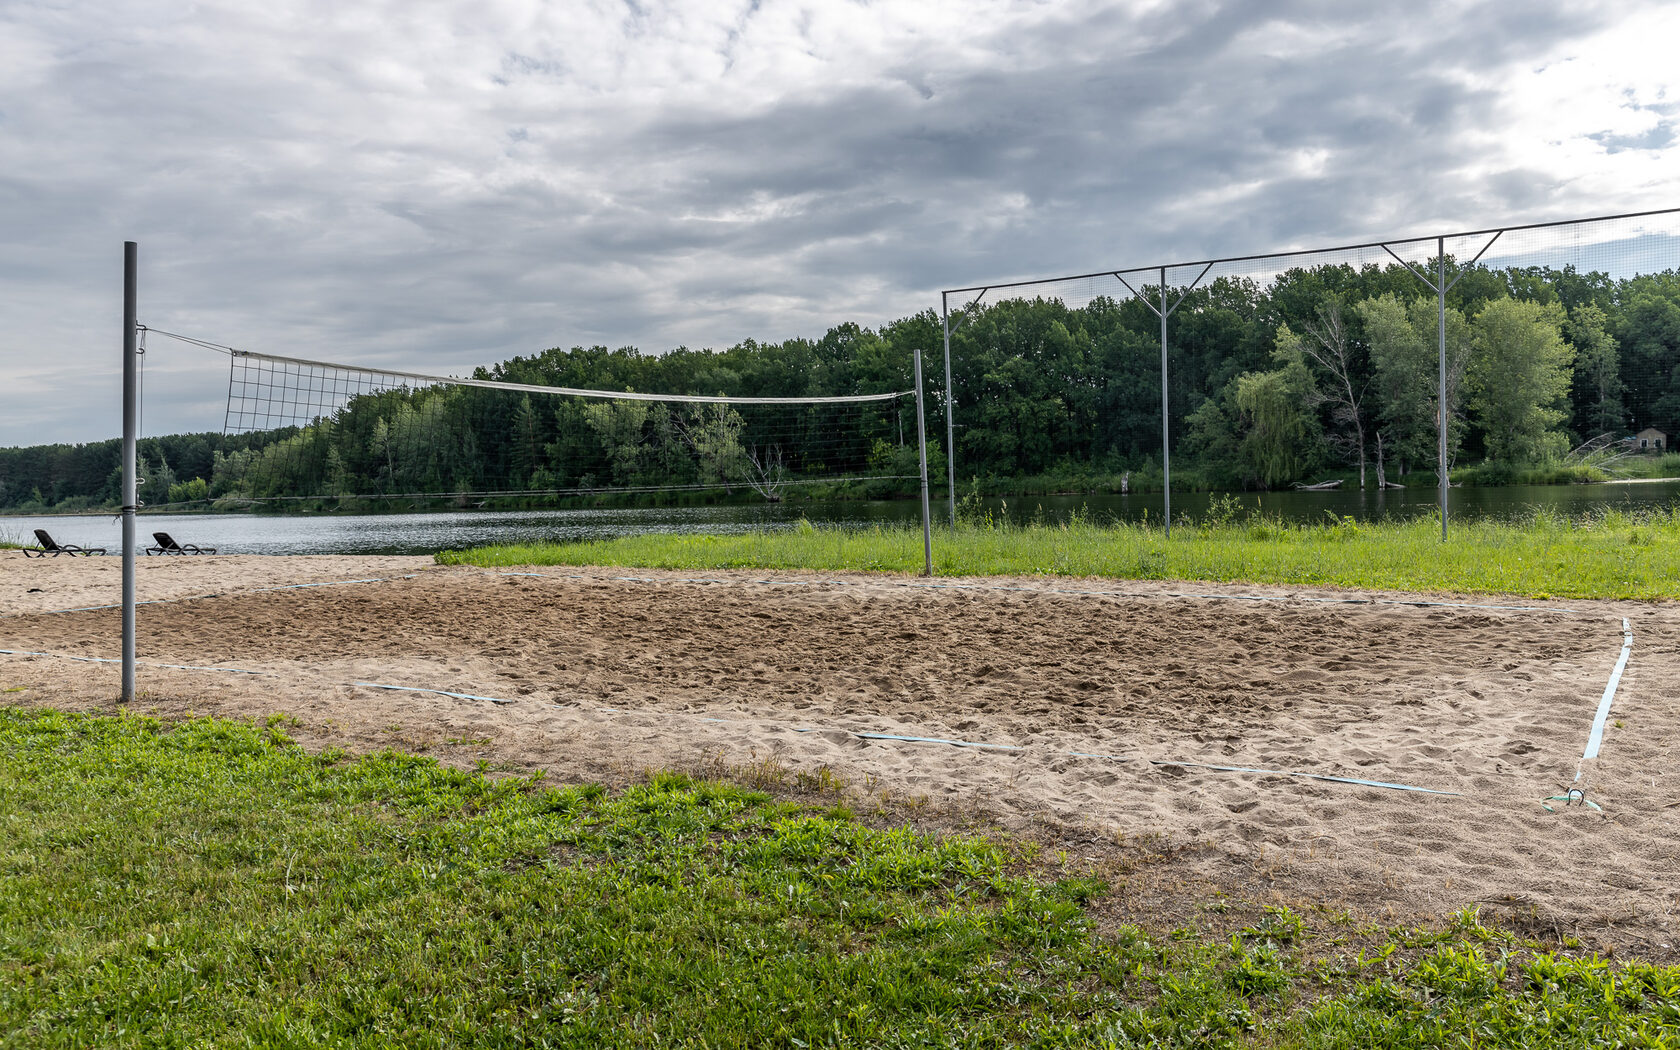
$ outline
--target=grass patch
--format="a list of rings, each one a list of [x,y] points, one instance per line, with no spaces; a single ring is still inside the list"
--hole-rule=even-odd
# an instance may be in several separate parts
[[[1619,511],[1576,520],[1540,513],[1521,523],[1474,521],[1454,523],[1444,544],[1437,519],[1370,523],[1328,517],[1323,525],[1301,525],[1235,512],[1233,502],[1216,501],[1207,520],[1177,524],[1169,537],[1156,525],[1094,523],[1081,518],[1062,524],[968,523],[935,531],[934,570],[940,576],[1035,575],[1251,582],[1427,592],[1494,593],[1535,597],[1656,599],[1680,597],[1680,510],[1628,515]],[[799,529],[726,536],[651,534],[570,543],[498,546],[440,553],[438,562],[491,567],[552,564],[645,567],[691,570],[722,568],[920,573],[923,565],[922,535],[918,528],[824,529],[802,523]]]
[[[1622,461],[1626,465],[1623,471],[1627,476],[1650,478],[1671,478],[1680,477],[1680,452],[1669,452],[1659,455],[1640,456],[1630,461]]]
[[[9,1046],[983,1046],[1454,1046],[1468,1032],[1479,1046],[1673,1046],[1680,1037],[1680,970],[1539,953],[1479,924],[1470,912],[1445,931],[1377,931],[1361,950],[1325,942],[1285,908],[1221,937],[1153,936],[1133,925],[1097,935],[1083,906],[1105,888],[1091,877],[1038,875],[1021,849],[978,837],[934,837],[861,825],[846,810],[800,807],[745,788],[666,774],[614,795],[598,787],[547,788],[536,778],[491,779],[391,751],[351,761],[340,753],[309,755],[286,739],[281,719],[262,726],[203,719],[178,724],[0,708],[0,1045]]]

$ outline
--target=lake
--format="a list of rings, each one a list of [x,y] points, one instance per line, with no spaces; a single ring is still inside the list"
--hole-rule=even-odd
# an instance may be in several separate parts
[[[213,546],[226,553],[297,554],[420,554],[486,544],[603,538],[644,532],[729,533],[790,528],[802,516],[823,528],[918,522],[920,505],[915,501],[801,502],[795,499],[783,503],[739,506],[507,511],[477,510],[377,515],[305,516],[242,514],[141,514],[138,529],[149,546],[152,531],[169,531],[179,542]],[[1608,507],[1631,510],[1664,508],[1680,502],[1680,478],[1647,483],[1453,489],[1452,518],[1514,519],[1544,508],[1569,517],[1592,513]],[[1356,489],[1316,492],[1241,493],[1242,506],[1293,521],[1323,521],[1330,514],[1365,520],[1417,517],[1434,511],[1435,490],[1417,489],[1361,492]],[[1033,496],[1007,499],[1007,516],[1018,523],[1040,515],[1047,520],[1062,520],[1082,508],[1097,519],[1160,520],[1161,494]],[[32,517],[0,517],[0,538],[32,543],[34,528],[45,528],[60,542],[119,550],[120,518],[102,514]],[[1205,516],[1211,497],[1204,493],[1174,493],[1174,515]],[[996,515],[1004,515],[1004,500],[992,499],[985,503]],[[935,503],[935,521],[945,520],[946,503]]]

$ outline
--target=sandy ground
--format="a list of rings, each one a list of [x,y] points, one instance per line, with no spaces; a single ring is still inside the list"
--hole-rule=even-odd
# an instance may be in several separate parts
[[[362,749],[394,745],[465,763],[479,759],[549,770],[556,780],[622,780],[648,768],[764,767],[837,776],[852,794],[937,813],[964,813],[1092,855],[1144,842],[1206,886],[1262,886],[1279,901],[1318,903],[1381,917],[1441,917],[1470,904],[1515,927],[1653,958],[1674,958],[1680,897],[1680,604],[1546,602],[1122,581],[1019,579],[924,582],[902,577],[543,568],[522,572],[436,567],[421,558],[232,556],[141,560],[138,569],[141,710],[257,718],[282,711],[299,719],[302,739]],[[0,655],[0,685],[8,702],[109,710],[120,683],[115,664],[69,660],[120,654],[117,609],[119,559],[31,559],[0,553],[0,648],[57,655]],[[1581,762],[1588,735],[1624,642],[1624,616],[1634,639],[1596,762]],[[1575,785],[1603,810],[1540,804]],[[1453,794],[1434,794],[1286,775],[1291,772],[1391,783]],[[994,746],[883,739],[870,733]]]

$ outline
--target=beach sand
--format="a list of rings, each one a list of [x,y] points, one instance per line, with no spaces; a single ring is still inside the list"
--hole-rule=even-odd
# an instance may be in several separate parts
[[[1439,919],[1469,905],[1512,927],[1651,958],[1675,957],[1680,879],[1680,604],[1498,600],[1229,585],[1025,578],[927,581],[897,576],[544,568],[518,571],[436,566],[424,558],[223,556],[139,561],[139,711],[258,719],[284,712],[306,744],[370,750],[391,745],[452,761],[547,771],[552,780],[623,782],[651,769],[768,769],[833,778],[860,801],[879,800],[1050,840],[1094,858],[1137,843],[1174,858],[1182,877],[1390,919]],[[0,648],[55,655],[0,655],[0,682],[10,703],[111,711],[120,683],[116,664],[67,660],[120,655],[119,610],[120,566],[118,558],[32,559],[0,553]],[[1624,641],[1624,616],[1634,639],[1596,762],[1581,759]],[[1601,807],[1542,807],[1541,800],[1577,786]],[[1287,773],[1383,782],[1442,793],[1375,787]]]

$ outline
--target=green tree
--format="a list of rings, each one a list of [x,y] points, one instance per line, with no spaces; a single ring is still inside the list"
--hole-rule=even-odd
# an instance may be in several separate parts
[[[209,484],[201,477],[195,477],[187,481],[177,483],[170,486],[167,497],[169,504],[181,504],[201,502],[208,500],[209,490]]]
[[[176,476],[163,453],[158,451],[155,465],[150,464],[146,455],[138,455],[136,464],[138,477],[137,496],[143,506],[169,503],[169,491],[176,483]]]
[[[1302,357],[1297,340],[1280,336],[1274,358],[1281,367],[1270,371],[1244,374],[1236,379],[1233,399],[1242,432],[1241,457],[1254,481],[1267,488],[1296,481],[1319,463],[1323,435],[1312,406],[1316,391],[1313,378]]]
[[[1571,311],[1567,329],[1568,337],[1575,350],[1574,399],[1576,419],[1583,438],[1608,433],[1620,436],[1627,428],[1627,412],[1623,399],[1625,387],[1621,377],[1618,344],[1608,330],[1608,315],[1593,302],[1585,302]]]
[[[1471,410],[1483,433],[1488,459],[1515,464],[1548,462],[1561,457],[1570,445],[1560,426],[1568,420],[1567,404],[1575,350],[1561,338],[1566,315],[1560,303],[1501,299],[1489,303],[1474,317],[1476,351],[1470,368]]]
[[[728,486],[739,483],[748,476],[750,469],[746,451],[740,442],[744,422],[740,413],[726,403],[700,406],[692,416],[679,424],[681,435],[694,456],[701,481]]]
[[[1436,301],[1429,299],[1402,300],[1389,292],[1361,302],[1354,309],[1362,321],[1371,361],[1373,389],[1384,455],[1394,455],[1400,472],[1437,459],[1441,361]],[[1464,438],[1464,378],[1471,357],[1472,341],[1468,323],[1460,312],[1449,308],[1446,313],[1447,466],[1451,467]]]
[[[381,417],[376,420],[370,438],[369,451],[376,465],[382,490],[387,490],[395,474],[395,451],[390,425]]]
[[[644,428],[648,418],[649,402],[637,400],[592,401],[582,409],[585,421],[600,443],[613,479],[620,484],[630,483],[639,472],[644,451]]]
[[[1207,398],[1184,419],[1184,435],[1178,450],[1184,460],[1190,460],[1202,474],[1205,482],[1211,488],[1239,487],[1244,481],[1243,449],[1234,410],[1228,408],[1235,399],[1237,380],[1233,380],[1218,396]]]
[[[1624,283],[1622,293],[1625,303],[1614,329],[1622,354],[1622,374],[1628,385],[1625,397],[1634,430],[1654,425],[1673,434],[1680,430],[1680,273],[1671,271],[1660,274],[1639,276]]]
[[[1358,465],[1360,488],[1366,485],[1366,438],[1362,404],[1367,382],[1358,373],[1348,326],[1344,318],[1341,300],[1332,294],[1321,302],[1313,318],[1301,322],[1303,334],[1295,334],[1286,323],[1278,327],[1277,346],[1279,351],[1312,362],[1325,378],[1324,388],[1316,390],[1316,402],[1329,405],[1331,421],[1338,428],[1333,443],[1342,447]]]
[[[329,448],[326,465],[327,495],[340,499],[346,498],[355,494],[355,482],[338,447]]]
[[[513,413],[511,443],[511,469],[510,488],[525,488],[540,465],[542,446],[536,415],[529,394],[520,396]]]

